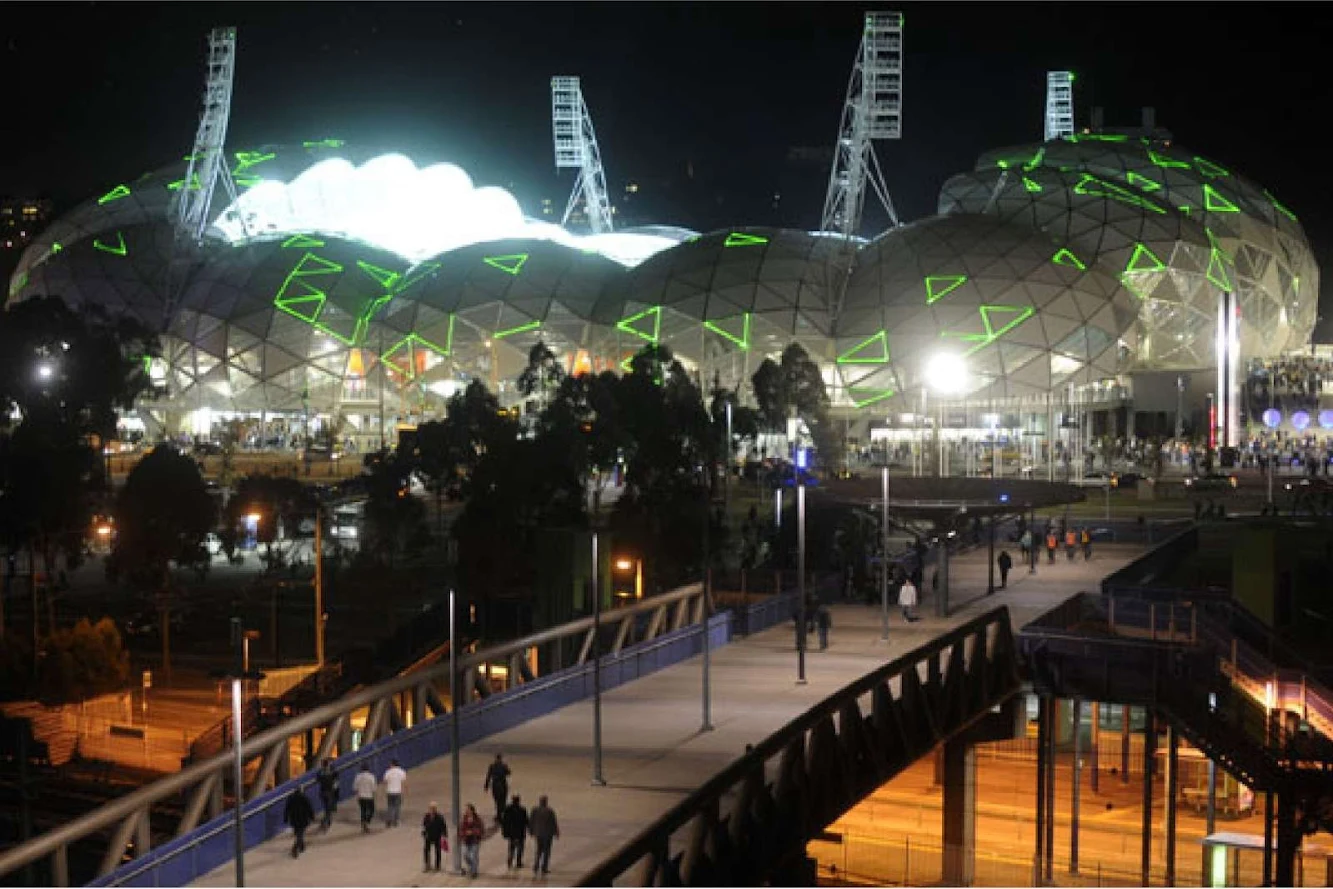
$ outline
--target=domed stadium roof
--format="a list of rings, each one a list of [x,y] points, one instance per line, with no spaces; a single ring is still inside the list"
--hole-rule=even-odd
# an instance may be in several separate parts
[[[1215,162],[1168,144],[1125,136],[1093,134],[1037,145],[1001,149],[983,154],[974,171],[951,178],[940,192],[940,213],[984,213],[1039,228],[1063,242],[1082,263],[1099,265],[1115,275],[1141,298],[1137,363],[1148,368],[1194,368],[1211,366],[1218,291],[1235,291],[1240,305],[1242,349],[1252,355],[1272,355],[1307,341],[1315,320],[1318,271],[1297,218],[1266,191]]]
[[[1094,267],[1082,267],[1065,247],[1042,232],[990,216],[957,214],[937,217],[890,230],[860,250],[842,305],[836,340],[837,361],[855,403],[864,404],[922,388],[927,363],[938,353],[962,356],[968,371],[961,395],[999,397],[1039,394],[1069,383],[1087,383],[1115,375],[1134,342],[1128,335],[1136,316],[1136,299],[1112,276]]]

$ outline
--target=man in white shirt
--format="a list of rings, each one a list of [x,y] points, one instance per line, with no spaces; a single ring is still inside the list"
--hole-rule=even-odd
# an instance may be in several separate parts
[[[385,773],[383,779],[386,791],[387,803],[387,812],[386,819],[388,827],[394,827],[398,825],[401,813],[402,796],[407,776],[405,770],[401,768],[398,761],[393,759],[390,767]]]
[[[363,832],[369,832],[369,826],[374,814],[374,803],[377,784],[368,764],[363,764],[360,771],[354,780],[354,789],[360,810],[360,820]]]

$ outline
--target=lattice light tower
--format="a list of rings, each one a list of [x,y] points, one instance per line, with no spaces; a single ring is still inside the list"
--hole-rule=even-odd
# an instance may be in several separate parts
[[[556,169],[573,168],[579,170],[561,224],[567,224],[580,199],[584,201],[586,214],[592,233],[598,234],[612,231],[612,220],[602,162],[591,118],[582,95],[579,76],[556,76],[551,79],[553,136]]]
[[[1049,141],[1073,135],[1074,127],[1072,88],[1074,74],[1068,71],[1049,71],[1047,75],[1047,83],[1044,140]]]
[[[862,43],[851,76],[841,122],[837,148],[822,216],[821,229],[851,238],[859,229],[868,181],[896,227],[899,223],[872,142],[877,139],[899,139],[901,135],[902,57],[903,15],[897,12],[866,13]]]

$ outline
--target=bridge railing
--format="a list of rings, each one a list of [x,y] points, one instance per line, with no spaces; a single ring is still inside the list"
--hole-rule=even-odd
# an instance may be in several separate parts
[[[223,814],[226,797],[244,799],[247,818],[254,807],[270,808],[272,790],[288,783],[304,766],[293,750],[301,750],[308,732],[313,738],[312,754],[305,766],[337,756],[344,796],[350,792],[353,775],[344,758],[351,755],[452,711],[447,663],[368,687],[259,732],[244,742],[245,786],[230,787],[234,753],[228,749],[152,783],[0,855],[0,877],[37,862],[48,861],[51,884],[61,887],[70,884],[69,851],[72,844],[94,842],[103,850],[97,873],[104,878],[118,868],[128,853],[138,859],[152,854],[156,840],[151,829],[154,814],[182,811],[174,833],[178,841]],[[582,677],[592,654],[595,624],[590,616],[458,658],[461,716],[465,719],[472,703],[480,719],[496,710],[486,698],[514,699],[528,683],[550,684],[533,676],[527,665],[530,652],[540,646],[573,638],[582,642],[575,665],[561,672]],[[627,607],[610,610],[601,616],[603,671],[616,681],[616,666],[630,646],[651,650],[655,641],[681,637],[681,631],[702,623],[707,608],[701,584],[696,583]],[[481,680],[488,665],[507,664],[501,680],[505,692],[494,696]],[[274,824],[252,833],[247,822],[247,843],[261,841],[281,827],[279,817]],[[726,642],[730,616],[718,615],[708,625]],[[586,691],[580,687],[568,690],[566,703],[579,699]],[[353,725],[364,715],[364,727],[355,739]],[[231,830],[228,824],[216,823],[209,826],[214,832]]]
[[[783,856],[806,845],[815,834],[883,782],[989,712],[1020,689],[1007,608],[998,608],[982,615],[879,668],[829,696],[748,751],[583,876],[578,886],[749,885],[764,878]]]

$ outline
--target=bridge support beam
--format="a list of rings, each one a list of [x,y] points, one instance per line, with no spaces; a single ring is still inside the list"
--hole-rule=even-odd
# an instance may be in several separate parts
[[[1141,836],[1141,885],[1150,887],[1152,833],[1152,824],[1153,788],[1152,781],[1156,742],[1156,729],[1153,711],[1145,708],[1144,744],[1143,749],[1143,806]]]
[[[1078,874],[1079,848],[1079,825],[1082,766],[1082,738],[1081,731],[1082,701],[1076,698],[1072,701],[1073,755],[1071,767],[1071,802],[1069,856],[1069,872]]]
[[[945,885],[968,886],[973,882],[975,847],[976,761],[975,746],[965,740],[957,739],[945,742],[943,749],[944,772],[942,813],[943,819],[943,881]]]
[[[1277,845],[1274,877],[1276,886],[1297,886],[1295,865],[1297,852],[1301,844],[1301,838],[1296,825],[1295,800],[1290,792],[1279,795],[1277,811]]]
[[[1131,707],[1127,703],[1120,706],[1121,714],[1121,780],[1123,784],[1128,784],[1130,780],[1130,752],[1131,746],[1130,739]]]
[[[1165,793],[1165,885],[1169,887],[1175,886],[1176,829],[1177,815],[1176,803],[1178,791],[1178,736],[1174,726],[1168,726]]]

